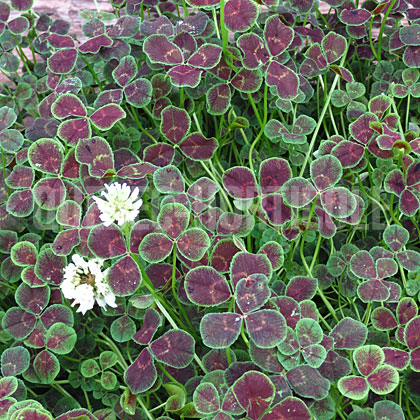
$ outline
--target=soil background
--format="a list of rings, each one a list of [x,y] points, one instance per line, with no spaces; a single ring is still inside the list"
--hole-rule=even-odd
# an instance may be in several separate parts
[[[81,24],[85,21],[79,17],[79,11],[85,9],[90,9],[95,10],[95,5],[93,0],[35,0],[33,10],[39,13],[48,13],[53,19],[60,18],[71,22],[72,26],[70,33],[75,34],[81,34]],[[100,9],[104,11],[112,11],[109,0],[97,0]],[[330,6],[320,1],[320,10],[323,12],[327,12]]]
[[[93,0],[35,0],[34,3],[33,10],[39,13],[47,13],[53,19],[61,18],[72,23],[70,34],[81,34],[81,24],[86,21],[80,18],[79,11],[85,9],[89,9],[96,10]],[[97,0],[100,9],[104,11],[113,11],[109,1],[110,0]]]

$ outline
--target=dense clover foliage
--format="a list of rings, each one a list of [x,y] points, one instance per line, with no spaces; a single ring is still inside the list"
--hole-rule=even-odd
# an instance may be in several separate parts
[[[1,153],[0,200],[0,369],[0,420],[161,420],[199,418],[210,420],[412,420],[420,418],[420,158],[420,0],[327,0],[322,4],[309,0],[111,0],[107,10],[80,10],[83,34],[74,35],[68,22],[37,13],[35,0],[0,0],[0,147]]]

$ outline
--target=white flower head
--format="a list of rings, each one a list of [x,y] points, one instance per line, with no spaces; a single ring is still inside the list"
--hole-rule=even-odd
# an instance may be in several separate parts
[[[73,300],[72,306],[79,305],[77,312],[84,314],[89,310],[93,308],[95,301],[106,310],[106,305],[113,307],[117,307],[115,300],[116,298],[109,286],[107,280],[107,276],[109,269],[102,271],[102,267],[103,261],[98,259],[93,259],[86,261],[80,256],[76,254],[72,258],[73,262],[67,265],[64,270],[64,279],[60,286],[62,292],[65,298]]]
[[[100,218],[104,223],[105,226],[110,226],[115,220],[121,227],[125,222],[134,221],[138,214],[143,201],[139,197],[139,190],[137,186],[131,192],[131,188],[126,183],[120,184],[116,182],[110,185],[106,184],[104,185],[107,191],[102,191],[101,195],[106,198],[104,199],[95,196],[93,197],[101,213]]]

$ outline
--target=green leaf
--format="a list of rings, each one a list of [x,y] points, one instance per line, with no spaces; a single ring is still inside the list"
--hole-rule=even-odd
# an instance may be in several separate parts
[[[117,357],[114,352],[110,351],[105,351],[100,354],[99,358],[99,362],[102,369],[103,370],[110,368],[116,364],[117,362]]]
[[[130,340],[136,331],[136,327],[134,322],[129,316],[123,316],[113,321],[110,330],[112,338],[116,341],[122,343]]]
[[[83,361],[80,368],[81,372],[84,377],[88,378],[92,377],[96,375],[101,371],[97,363],[94,359],[89,359],[84,361]]]
[[[48,329],[46,337],[46,342],[47,348],[55,353],[60,354],[66,354],[70,353],[73,349],[76,343],[77,339],[77,335],[74,329],[66,324],[62,322],[55,323]]]
[[[103,372],[101,376],[101,384],[105,390],[113,390],[117,384],[117,379],[116,375],[112,372]]]

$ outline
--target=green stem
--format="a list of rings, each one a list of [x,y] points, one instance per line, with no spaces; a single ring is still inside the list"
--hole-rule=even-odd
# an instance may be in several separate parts
[[[138,266],[142,274],[143,283],[152,295],[156,303],[159,307],[163,307],[170,318],[173,322],[172,326],[175,325],[175,328],[179,328],[177,324],[172,320],[175,318],[180,326],[185,330],[189,330],[176,315],[171,311],[169,304],[157,294],[151,281],[144,269],[137,254],[131,253],[130,255],[134,260]],[[171,315],[169,315],[170,311]]]
[[[378,57],[377,52],[374,47],[373,42],[373,37],[372,32],[374,16],[372,14],[371,20],[370,18],[369,29],[369,41],[372,52],[375,58],[375,59],[379,61]]]
[[[303,176],[306,166],[311,155],[320,129],[329,105],[331,100],[332,95],[335,89],[339,79],[339,75],[336,74],[328,94],[326,102],[325,102],[319,119],[310,142],[309,149],[306,153],[305,159],[300,172],[300,176]],[[347,52],[349,47],[350,43],[346,43],[346,47],[339,65],[343,66],[346,59]]]
[[[134,118],[135,121],[139,129],[146,135],[155,143],[158,143],[156,139],[146,130],[145,130],[140,121],[138,117],[137,113],[135,109],[132,105],[130,105],[132,112],[132,114],[130,113]]]
[[[220,39],[221,39],[221,37],[218,24],[217,18],[217,14],[215,9],[213,7],[212,12],[212,14],[214,22],[216,33],[217,38]]]
[[[163,366],[159,361],[156,361],[159,367],[167,378],[172,382],[177,385],[184,389],[184,386],[173,377]]]
[[[306,228],[303,234],[301,241],[300,253],[302,262],[309,276],[312,277],[312,273],[311,269],[308,265],[304,256],[304,244],[309,225],[315,210],[316,205],[317,201],[317,197],[313,203],[311,207],[306,226]],[[318,287],[317,291],[318,295],[319,295],[332,316],[337,323],[339,318],[337,317],[334,309],[329,301],[324,294],[322,290]],[[312,263],[311,266],[312,268]]]
[[[377,56],[378,61],[382,60],[381,59],[382,42],[384,30],[386,22],[387,19],[392,10],[392,9],[396,2],[396,0],[392,0],[388,7],[388,8],[382,20],[378,37],[378,48],[376,58]]]
[[[26,69],[29,74],[32,74],[28,66],[28,62],[30,62],[30,61],[25,54],[18,41],[18,40],[14,34],[13,37],[16,42],[17,47],[18,51],[18,55],[19,55]]]
[[[180,89],[180,108],[183,108],[184,106],[184,89],[182,86]]]
[[[401,120],[399,116],[399,112],[396,106],[394,99],[394,97],[390,96],[391,102],[391,103],[393,110],[397,116],[397,118],[398,126],[402,141],[403,140],[406,139],[405,138],[403,129],[401,124]]]
[[[189,14],[186,2],[184,1],[186,0],[182,0],[182,2],[184,13],[184,19],[188,17],[189,15]]]
[[[226,203],[231,213],[232,211],[233,213],[233,208],[228,197],[227,196],[224,190],[224,188],[220,188],[220,192]],[[200,161],[200,163],[211,178],[214,181],[220,186],[220,184],[219,182],[213,173],[211,172],[203,161]]]
[[[195,334],[195,329],[191,323],[187,314],[186,313],[184,308],[179,300],[178,295],[177,297],[176,282],[176,263],[177,247],[174,243],[172,257],[173,258],[172,275],[172,293],[174,298],[183,317],[187,323],[191,332]]]
[[[407,100],[406,115],[406,120],[405,122],[406,132],[409,128],[409,123],[410,105],[410,100],[411,96],[409,92],[408,94]]]
[[[97,0],[93,0],[95,5],[95,7],[97,11],[97,13],[100,13],[100,8],[98,3]]]
[[[195,112],[193,112],[193,118],[196,125],[197,129],[201,135],[202,134],[203,134],[199,123],[198,118]]]
[[[250,93],[247,94],[247,95],[255,114],[258,121],[262,130],[264,130],[265,127],[262,120],[256,105],[255,102]]]
[[[243,324],[242,322],[241,329],[240,333],[243,340],[247,347],[249,347],[249,341],[245,334],[245,329]]]
[[[128,365],[124,358],[119,349],[112,340],[109,339],[105,334],[101,333],[100,335],[103,339],[106,344],[114,351],[117,356],[119,363],[124,370],[128,369]]]
[[[83,391],[85,398],[87,406],[88,411],[92,412],[92,407],[86,390],[83,390]]]
[[[323,239],[321,235],[319,235],[314,255],[309,269],[312,272],[314,266],[317,259],[317,258],[320,248],[322,242],[322,238]]]
[[[3,170],[3,177],[5,180],[7,176],[6,167],[5,155],[3,149],[1,149],[2,166]],[[6,183],[6,187],[7,195],[10,196],[10,189],[8,185]]]
[[[249,142],[246,136],[246,134],[244,130],[242,129],[244,128],[240,128],[239,130],[243,138],[245,143],[248,145],[249,145]],[[233,108],[232,109],[232,113],[235,118],[237,118],[237,114],[235,112]]]
[[[300,244],[300,254],[302,262],[309,276],[312,276],[312,272],[307,263],[304,254],[304,247],[305,241],[310,224],[315,211],[316,206],[318,199],[318,195],[314,200],[310,209],[306,225],[305,230],[303,233]]]
[[[370,302],[369,302],[366,309],[364,323],[367,326],[369,322],[370,318],[371,311],[372,307],[372,303]]]
[[[252,172],[253,173],[254,173],[254,169],[252,155],[254,149],[257,143],[264,133],[264,129],[267,122],[268,114],[268,108],[267,104],[268,94],[268,87],[267,83],[265,83],[264,88],[264,115],[263,120],[260,131],[259,132],[257,136],[251,145],[250,149],[249,150],[249,157],[248,155],[250,168]]]
[[[224,22],[224,0],[220,0],[220,21],[219,19],[220,27],[220,31],[222,35],[223,55],[224,53],[226,60],[228,41],[228,35]]]
[[[179,328],[160,300],[153,287],[149,285],[150,279],[143,268],[139,258],[136,254],[130,254],[137,264],[142,274],[144,281],[144,283],[154,298],[155,302],[159,309],[170,324],[174,329],[179,329]],[[207,374],[207,370],[198,356],[194,353],[194,358],[197,363],[204,373]],[[198,336],[193,329],[193,334],[196,338]],[[183,329],[187,331],[188,329],[183,325]],[[182,325],[181,321],[179,325]],[[197,338],[200,339],[200,337]]]
[[[399,261],[397,259],[397,261],[399,268],[400,272],[404,287],[406,287],[407,280],[403,269]]]
[[[91,65],[88,61],[87,59],[82,56],[81,57],[82,59],[86,64],[88,68],[94,79],[98,85],[99,88],[102,92],[103,90],[103,86],[96,73]]]
[[[53,387],[59,391],[62,395],[69,397],[73,399],[74,397],[68,392],[60,385],[55,383],[53,383],[52,386]]]
[[[150,413],[148,409],[144,403],[142,398],[139,396],[137,396],[137,401],[144,412],[145,413],[149,420],[155,420],[154,416]]]

